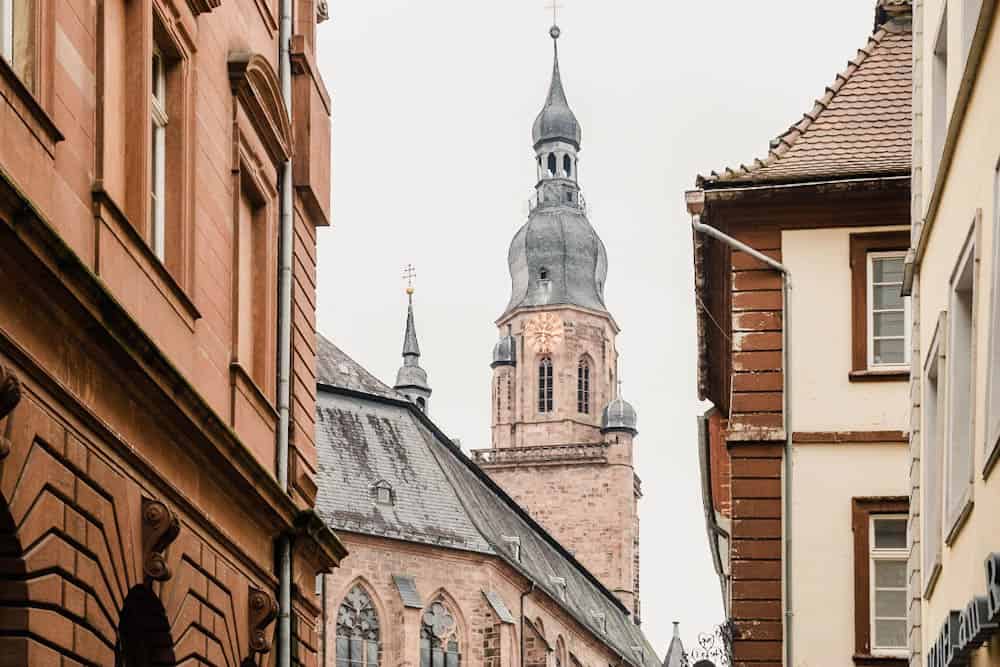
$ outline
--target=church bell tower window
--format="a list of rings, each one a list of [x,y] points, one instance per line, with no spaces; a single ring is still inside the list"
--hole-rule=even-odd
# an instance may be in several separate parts
[[[547,163],[548,169],[548,175],[555,178],[557,170],[557,159],[555,153],[550,153],[548,157]]]
[[[548,413],[553,411],[553,367],[551,358],[547,356],[542,358],[539,364],[538,399],[538,411],[541,413]]]
[[[586,358],[582,358],[579,362],[578,367],[578,381],[577,392],[578,412],[582,414],[590,414],[590,366],[589,362]]]

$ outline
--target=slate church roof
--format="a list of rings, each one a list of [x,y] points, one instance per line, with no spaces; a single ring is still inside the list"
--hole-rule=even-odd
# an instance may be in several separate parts
[[[333,530],[378,536],[474,552],[500,558],[528,578],[596,637],[634,667],[661,667],[654,650],[616,597],[508,496],[453,443],[407,398],[383,384],[324,337],[318,334],[317,384],[318,512]],[[378,503],[375,486],[387,484],[392,488],[392,503]],[[508,538],[520,538],[520,558],[515,557]],[[552,580],[560,577],[567,581],[565,597]],[[645,665],[641,665],[635,646],[644,646]]]
[[[772,141],[767,156],[752,163],[698,177],[697,186],[704,189],[721,188],[736,185],[769,184],[864,176],[906,175],[910,173],[911,157],[912,33],[910,0],[880,0],[878,20],[883,22],[813,106],[801,119]]]

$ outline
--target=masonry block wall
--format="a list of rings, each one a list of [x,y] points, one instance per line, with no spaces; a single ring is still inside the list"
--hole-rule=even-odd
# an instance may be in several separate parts
[[[628,609],[637,611],[639,594],[636,584],[638,561],[638,501],[635,476],[631,461],[631,437],[626,434],[611,434],[609,438],[623,441],[609,445],[603,457],[595,461],[551,461],[533,465],[483,466],[493,479],[609,589],[614,592]]]
[[[782,322],[783,296],[781,274],[746,254],[738,251],[731,251],[732,283],[732,338],[731,342],[732,366],[732,401],[729,428],[731,433],[758,433],[783,429]],[[781,262],[781,230],[736,232],[735,238]]]
[[[781,481],[782,444],[734,443],[730,447],[732,466],[733,510],[731,553],[731,616],[736,626],[734,653],[739,665],[781,665],[782,655],[782,539]]]
[[[618,663],[618,657],[595,636],[569,616],[539,588],[532,592],[529,582],[499,558],[436,546],[413,543],[343,532],[341,537],[350,554],[334,573],[325,577],[326,605],[323,653],[326,667],[335,666],[338,610],[347,593],[359,583],[371,598],[379,619],[383,667],[419,666],[420,626],[423,609],[404,606],[392,575],[405,575],[413,578],[418,597],[425,607],[441,599],[455,620],[462,664],[471,667],[521,667],[521,600],[524,593],[524,667],[544,667],[551,664],[548,650],[562,644],[575,664],[597,666]],[[501,622],[483,592],[496,591],[514,618],[514,623]],[[532,629],[532,623],[539,627],[540,635]]]
[[[277,83],[277,3],[252,0],[172,0],[51,3],[28,2],[21,34],[27,62],[0,58],[0,308],[0,386],[20,386],[20,399],[0,423],[0,545],[5,595],[0,621],[0,655],[28,656],[20,664],[115,664],[116,636],[125,611],[162,606],[175,623],[157,643],[205,664],[239,664],[248,657],[260,662],[267,646],[250,643],[255,631],[271,642],[274,623],[251,615],[249,599],[273,601],[275,587],[273,542],[278,535],[296,531],[296,517],[315,500],[313,436],[315,260],[316,227],[329,221],[329,100],[313,59],[316,2],[297,0],[293,113],[286,114]],[[278,184],[281,165],[294,153],[294,288],[291,493],[282,493],[276,478]],[[297,540],[295,612],[300,664],[313,664],[315,601],[306,595],[313,572],[335,564],[337,547],[306,534]]]

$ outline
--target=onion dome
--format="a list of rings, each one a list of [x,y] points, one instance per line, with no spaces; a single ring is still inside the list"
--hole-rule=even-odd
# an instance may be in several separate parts
[[[493,350],[493,360],[491,364],[491,368],[495,368],[499,366],[512,366],[516,365],[516,339],[512,336],[510,324],[508,327],[507,335],[500,338]]]
[[[607,312],[604,297],[604,287],[607,275],[608,261],[605,247],[582,210],[573,206],[535,207],[528,220],[515,235],[509,248],[508,261],[512,286],[511,297],[505,312],[518,308],[559,304],[575,305],[602,312]]]
[[[534,122],[532,132],[533,146],[538,147],[541,143],[553,141],[564,141],[579,149],[582,136],[580,125],[568,104],[561,80],[559,67],[557,42],[560,32],[558,26],[553,26],[549,32],[553,39],[554,53],[554,60],[552,77],[549,92],[544,106]]]
[[[611,401],[604,410],[602,416],[601,433],[616,432],[627,432],[634,436],[637,434],[637,415],[636,411],[632,405],[619,395],[619,396]]]

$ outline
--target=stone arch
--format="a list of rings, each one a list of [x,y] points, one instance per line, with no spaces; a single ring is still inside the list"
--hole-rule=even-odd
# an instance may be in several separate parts
[[[333,600],[336,628],[332,645],[336,664],[361,664],[365,667],[384,664],[386,653],[388,636],[384,627],[387,618],[383,604],[372,585],[364,577],[357,577],[339,592],[339,596]]]
[[[557,636],[555,648],[555,661],[556,667],[569,667],[566,645],[562,635],[561,634]]]
[[[706,659],[702,659],[695,663],[693,667],[716,667],[714,663]]]
[[[385,604],[374,585],[363,575],[358,575],[336,591],[337,595],[333,598],[333,602],[339,605],[340,603],[355,586],[362,588],[369,597],[379,618],[380,622],[384,622],[388,617],[388,613],[386,609]]]
[[[116,658],[116,667],[145,667],[170,666],[176,664],[173,648],[174,644],[171,635],[170,623],[162,603],[148,585],[135,585],[129,592],[125,599],[120,613],[115,650]]]
[[[428,598],[421,616],[423,621],[423,615],[425,615],[435,602],[441,602],[451,614],[455,622],[455,626],[454,635],[459,645],[459,651],[462,656],[468,655],[470,648],[470,641],[468,635],[468,627],[463,610],[456,600],[444,587],[439,588]]]

